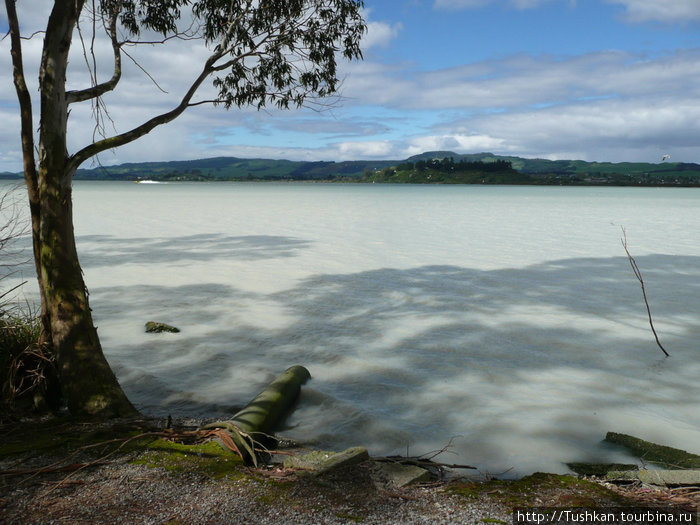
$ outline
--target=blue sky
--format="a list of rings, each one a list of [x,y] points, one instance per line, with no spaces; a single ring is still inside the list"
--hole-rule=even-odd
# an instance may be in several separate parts
[[[343,91],[331,110],[316,112],[308,110],[265,112],[199,107],[134,144],[100,156],[102,164],[154,160],[188,159],[218,156],[285,158],[296,160],[401,159],[426,150],[447,149],[462,153],[486,151],[527,157],[574,158],[595,161],[658,161],[666,154],[679,161],[700,162],[700,0],[370,0],[365,3],[369,31],[365,41],[365,60],[342,65]],[[126,65],[124,78],[116,92],[105,98],[120,132],[173,105],[176,93],[182,93],[204,55],[201,49],[181,44],[168,54],[142,48],[140,59],[170,94],[161,94],[137,68]],[[0,68],[5,71],[0,86],[0,117],[6,124],[0,132],[0,171],[20,169],[17,109],[10,77],[9,41],[0,42]],[[88,106],[71,112],[70,146],[75,149],[90,140],[93,126]],[[19,0],[18,7],[25,32],[42,28],[50,2]],[[40,38],[24,43],[29,79],[34,81],[41,44]],[[86,77],[77,65],[71,80],[78,86]],[[4,10],[0,13],[0,29],[7,28]],[[100,71],[109,72],[109,53]]]

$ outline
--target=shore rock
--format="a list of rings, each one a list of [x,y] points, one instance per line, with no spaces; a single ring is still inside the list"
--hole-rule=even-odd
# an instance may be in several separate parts
[[[297,457],[289,457],[284,460],[284,466],[288,468],[297,468],[309,470],[313,475],[318,476],[337,469],[361,463],[370,459],[366,448],[362,447],[352,447],[341,452],[316,451]]]

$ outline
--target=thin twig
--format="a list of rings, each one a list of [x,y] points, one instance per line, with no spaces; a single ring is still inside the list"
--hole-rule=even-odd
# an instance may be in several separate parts
[[[642,292],[648,315],[649,323],[657,344],[666,356],[669,357],[670,355],[665,349],[661,343],[654,327],[651,313],[645,289],[645,285],[641,273],[635,260],[630,253],[628,249],[627,242],[626,232],[624,227],[621,227],[623,236],[621,240],[622,244],[634,273],[640,284]]]
[[[122,47],[121,50],[127,58],[128,58],[148,77],[158,90],[165,94],[169,92],[162,88],[155,79],[137,60]]]

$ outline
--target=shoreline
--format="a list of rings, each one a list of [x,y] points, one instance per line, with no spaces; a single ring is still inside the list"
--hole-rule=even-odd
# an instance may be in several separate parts
[[[83,423],[65,419],[14,423],[0,427],[0,511],[7,523],[61,523],[65,522],[116,523],[354,523],[511,523],[514,507],[592,507],[599,508],[664,506],[677,509],[700,504],[700,495],[694,499],[675,489],[651,489],[632,483],[619,486],[594,478],[538,473],[515,481],[453,475],[400,487],[387,479],[371,461],[364,461],[317,476],[302,468],[283,467],[282,460],[309,451],[293,447],[273,456],[272,463],[256,468],[243,466],[240,460],[214,443],[184,446],[161,438],[137,440],[134,433],[157,430],[162,421],[138,420]]]

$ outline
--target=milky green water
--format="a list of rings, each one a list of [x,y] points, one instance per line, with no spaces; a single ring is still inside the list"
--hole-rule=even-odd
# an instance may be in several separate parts
[[[539,470],[566,472],[562,462],[627,458],[598,444],[609,429],[700,452],[700,190],[688,189],[202,183],[152,184],[77,182],[74,191],[76,232],[79,252],[103,346],[127,393],[142,410],[154,414],[217,416],[235,411],[289,365],[304,364],[313,374],[284,433],[332,449],[364,443],[376,454],[429,452],[453,441],[447,462],[476,464],[483,472],[521,474]],[[629,246],[643,273],[656,328],[671,357],[665,359],[652,338],[640,289],[621,246],[621,225],[626,228]],[[176,325],[183,331],[176,335],[145,335],[142,324],[152,319]],[[11,279],[32,278],[29,266]]]

